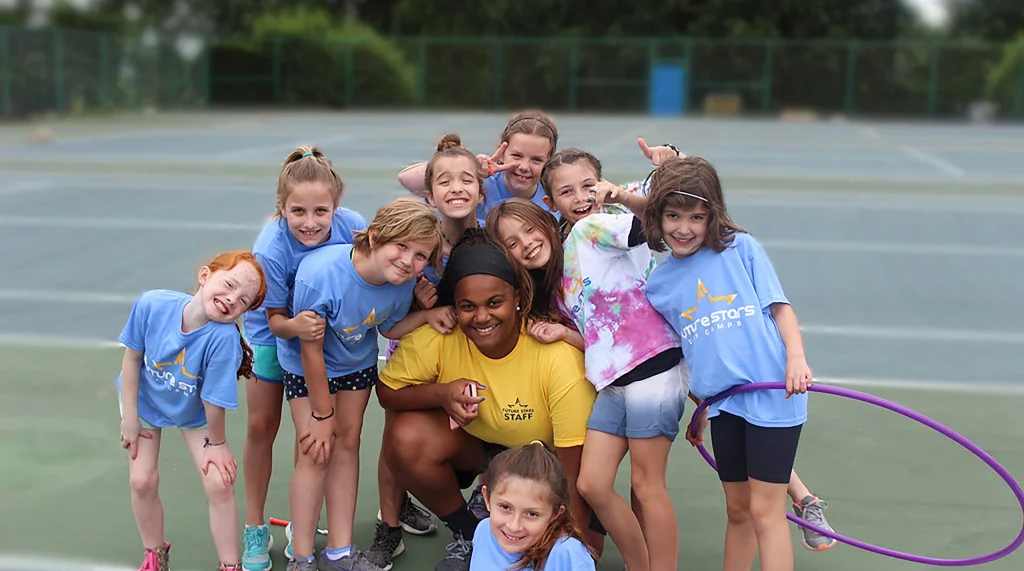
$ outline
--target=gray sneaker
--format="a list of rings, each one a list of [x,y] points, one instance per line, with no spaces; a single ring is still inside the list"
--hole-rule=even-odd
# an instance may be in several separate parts
[[[415,535],[426,535],[434,532],[437,528],[429,512],[414,503],[410,494],[406,492],[403,497],[400,508],[399,523],[403,530],[408,533]],[[378,522],[382,521],[382,516],[379,509],[377,516]]]
[[[354,550],[349,554],[337,560],[331,560],[326,556],[326,552],[322,552],[317,561],[315,569],[318,571],[381,571],[381,568],[369,561],[362,552]]]
[[[401,528],[390,529],[387,524],[382,522],[377,524],[373,541],[370,547],[365,552],[365,557],[371,562],[384,571],[388,571],[393,567],[394,558],[403,553],[405,548]]]
[[[809,523],[826,530],[834,532],[824,515],[824,509],[827,508],[827,503],[814,496],[806,496],[798,505],[795,501],[792,505],[795,514]],[[805,548],[812,551],[820,551],[825,550],[835,545],[836,540],[812,530],[801,527],[803,537],[802,542]]]
[[[473,549],[471,541],[463,538],[461,534],[456,534],[453,541],[446,546],[446,556],[435,566],[434,571],[468,571],[470,567],[470,561]]]
[[[313,562],[306,561],[290,560],[287,566],[286,571],[317,571],[317,565]]]

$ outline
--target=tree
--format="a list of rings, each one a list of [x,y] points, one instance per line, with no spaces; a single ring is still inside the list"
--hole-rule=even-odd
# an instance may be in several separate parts
[[[951,0],[951,34],[958,37],[970,38],[1007,43],[1024,30],[1024,9],[1020,0]]]

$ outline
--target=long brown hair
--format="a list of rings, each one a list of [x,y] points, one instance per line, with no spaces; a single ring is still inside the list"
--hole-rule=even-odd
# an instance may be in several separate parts
[[[499,225],[501,220],[509,217],[518,219],[542,232],[550,244],[551,258],[545,268],[536,275],[533,270],[529,272],[534,282],[533,300],[528,312],[530,318],[554,322],[561,322],[565,319],[557,310],[552,302],[553,298],[562,294],[563,256],[563,247],[559,236],[557,222],[551,214],[532,201],[516,197],[504,201],[488,212],[485,227],[489,239],[503,249],[510,259],[514,259],[510,250],[499,234]]]
[[[662,163],[649,177],[650,191],[643,221],[643,231],[650,249],[661,252],[666,250],[661,227],[662,217],[666,208],[671,207],[687,212],[699,206],[704,206],[708,213],[707,231],[703,246],[720,253],[731,244],[736,232],[747,232],[732,221],[727,212],[722,187],[717,172],[707,160],[699,157],[688,156],[679,158],[671,158]]]
[[[240,263],[248,263],[252,265],[258,274],[260,282],[256,295],[247,309],[251,310],[258,309],[263,303],[266,293],[266,280],[264,271],[252,253],[247,251],[228,251],[218,255],[206,265],[212,274],[218,271],[225,271],[230,270]],[[239,332],[239,337],[243,355],[241,364],[237,372],[237,377],[249,377],[252,373],[252,368],[254,353],[245,340],[238,323],[234,323]]]
[[[541,570],[554,546],[563,537],[574,538],[586,547],[596,562],[597,556],[593,549],[586,544],[582,531],[569,510],[569,490],[568,479],[558,457],[545,443],[535,441],[528,445],[504,451],[494,457],[482,478],[482,483],[486,486],[488,499],[508,478],[517,477],[537,483],[549,488],[549,504],[556,513],[561,507],[561,513],[554,517],[538,542],[524,551],[521,558],[509,571]]]

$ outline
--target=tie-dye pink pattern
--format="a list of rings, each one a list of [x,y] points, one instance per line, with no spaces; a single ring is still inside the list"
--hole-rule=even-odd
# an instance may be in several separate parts
[[[648,359],[668,349],[680,346],[678,337],[667,322],[650,304],[644,292],[647,277],[654,266],[654,260],[645,244],[628,249],[628,236],[633,217],[624,213],[617,216],[595,215],[580,222],[567,239],[565,244],[563,285],[565,303],[584,338],[586,348],[585,359],[587,377],[599,390]],[[646,267],[640,267],[646,259]]]

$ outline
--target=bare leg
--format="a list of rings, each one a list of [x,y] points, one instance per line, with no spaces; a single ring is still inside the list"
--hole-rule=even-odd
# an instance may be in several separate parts
[[[279,430],[282,414],[283,384],[261,381],[254,378],[248,378],[245,383],[247,396],[248,418],[243,455],[243,461],[245,493],[245,524],[257,526],[265,524],[265,509],[273,465],[273,445]]]
[[[588,430],[584,442],[579,479],[577,485],[580,493],[595,512],[621,553],[627,568],[631,571],[647,571],[649,567],[649,555],[640,525],[627,503],[614,489],[614,481],[618,466],[626,454],[628,443],[624,438],[594,430]]]
[[[159,479],[158,468],[158,460],[162,431],[142,429],[154,435],[151,439],[139,437],[137,455],[134,460],[129,459],[129,476],[131,491],[131,504],[144,549],[154,550],[164,546],[164,512],[161,499],[158,492]]]
[[[217,467],[210,465],[207,474],[202,474],[205,438],[208,434],[206,430],[186,430],[181,431],[201,478],[208,505],[210,529],[218,556],[222,564],[233,565],[239,562],[239,525],[237,505],[233,484],[225,486],[222,475]]]

